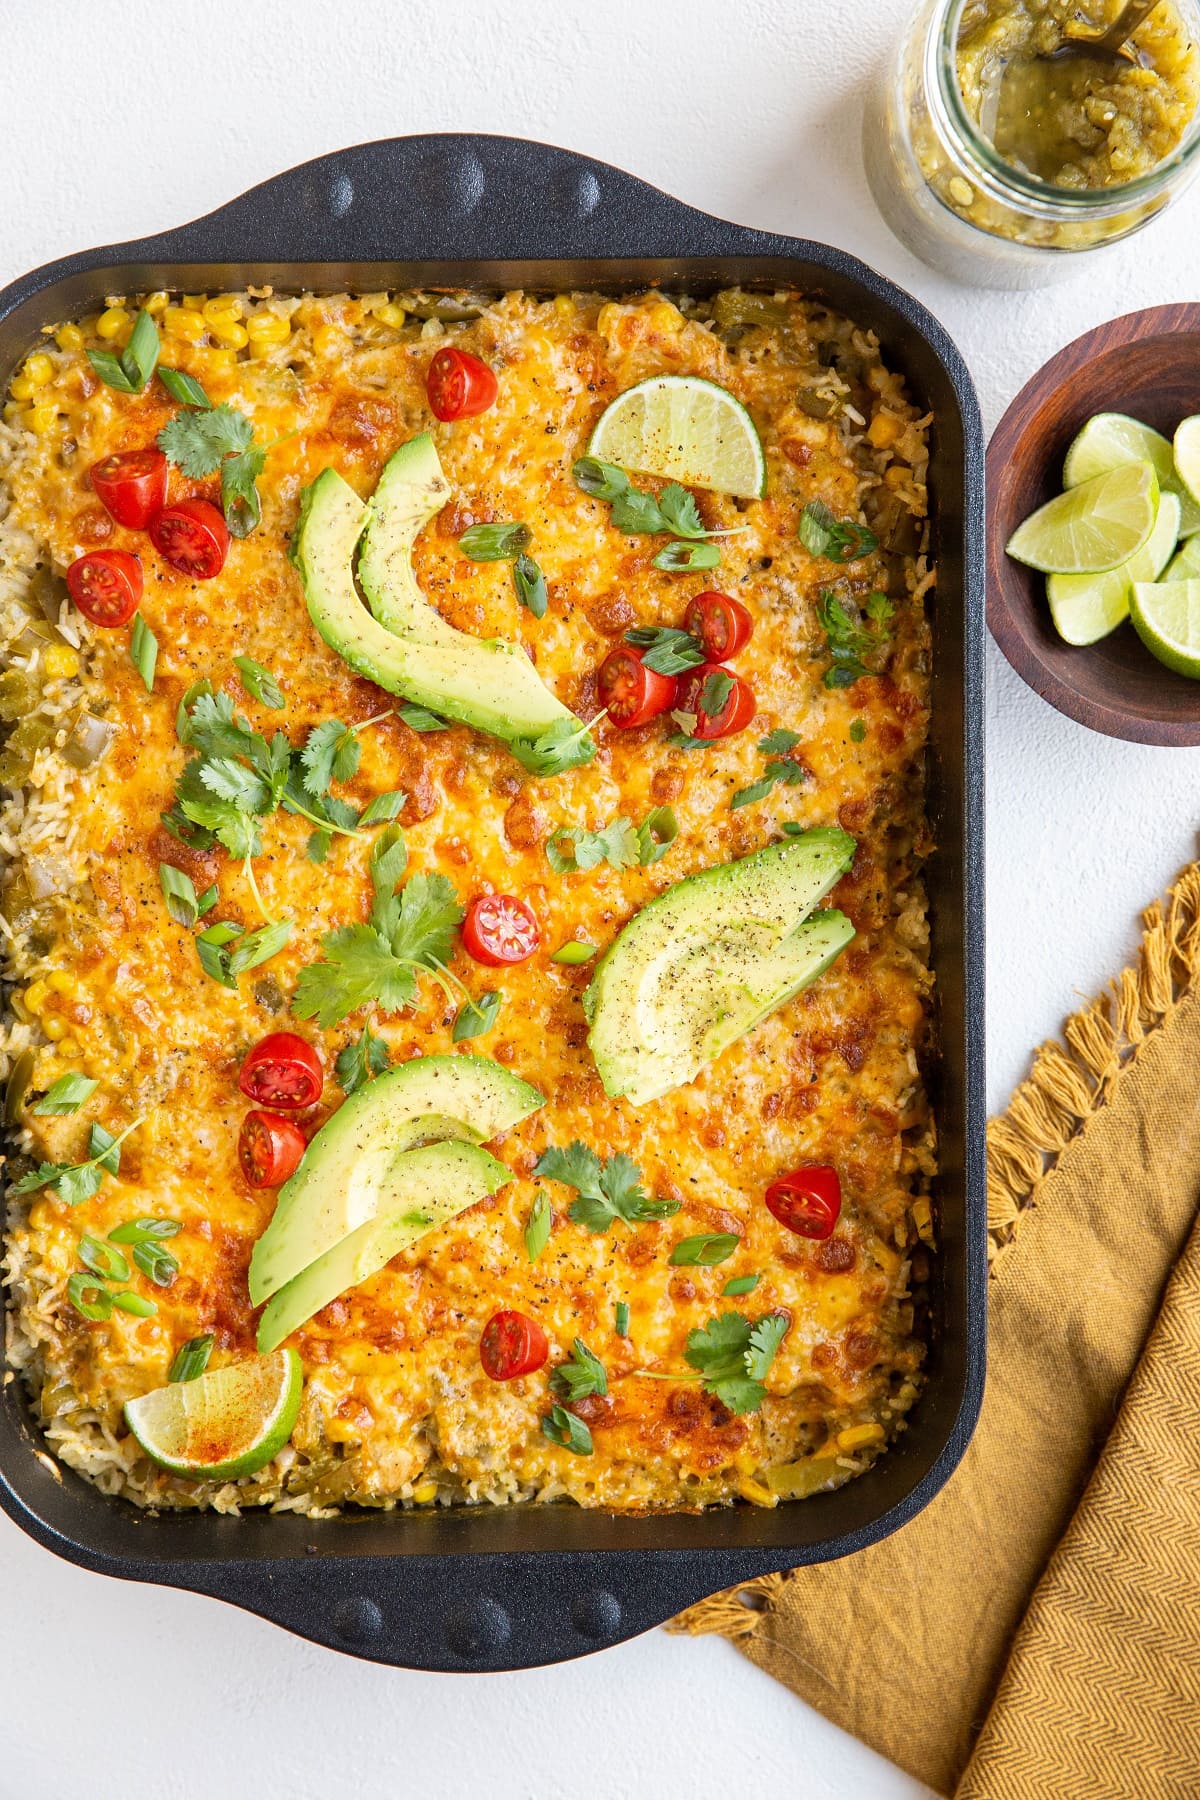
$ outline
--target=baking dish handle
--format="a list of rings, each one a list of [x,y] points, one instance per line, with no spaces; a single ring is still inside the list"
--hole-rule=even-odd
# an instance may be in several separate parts
[[[509,261],[610,256],[613,242],[624,243],[630,256],[692,255],[752,249],[752,234],[692,209],[652,186],[602,162],[562,149],[523,140],[475,134],[434,134],[380,140],[323,156],[263,182],[213,214],[135,246],[139,253],[159,260],[192,261],[417,262],[493,258]]]

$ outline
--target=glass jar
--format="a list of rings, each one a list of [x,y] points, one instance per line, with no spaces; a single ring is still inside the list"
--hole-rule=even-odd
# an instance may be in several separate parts
[[[980,129],[964,99],[958,71],[959,29],[969,4],[978,16],[980,0],[923,0],[869,104],[864,124],[864,154],[868,181],[885,220],[901,241],[931,265],[967,283],[998,288],[1030,288],[1050,283],[1078,272],[1078,255],[1107,246],[1142,227],[1183,190],[1200,165],[1200,110],[1193,112],[1176,147],[1150,171],[1116,186],[1067,188],[1045,182],[1007,164]],[[1172,0],[1175,11],[1194,41],[1200,37],[1200,7],[1195,0]],[[1032,12],[1027,0],[1012,0],[1013,11]],[[996,17],[1002,0],[991,0]]]

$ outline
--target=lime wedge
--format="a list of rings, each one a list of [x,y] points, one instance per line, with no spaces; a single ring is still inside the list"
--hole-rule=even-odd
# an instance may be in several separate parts
[[[1189,495],[1194,502],[1200,504],[1200,415],[1193,415],[1184,419],[1177,428],[1173,444],[1175,468]]]
[[[1044,572],[1069,573],[1099,572],[1117,568],[1137,553],[1150,537],[1158,512],[1159,488],[1153,467],[1148,461],[1119,467],[1058,495],[1022,523],[1005,546],[1010,556]]]
[[[1146,646],[1158,660],[1179,674],[1200,680],[1200,579],[1155,583],[1138,583],[1133,586],[1130,606],[1132,622]]]
[[[1200,578],[1200,535],[1186,540],[1166,569],[1164,575],[1164,580],[1171,581]]]
[[[1115,570],[1096,574],[1052,574],[1047,577],[1047,594],[1055,626],[1063,640],[1075,645],[1087,645],[1107,635],[1128,617],[1130,589],[1135,581],[1154,582],[1160,575],[1177,542],[1181,503],[1175,494],[1162,493],[1153,532],[1141,550]]]
[[[301,1359],[293,1349],[281,1349],[267,1356],[251,1358],[201,1375],[193,1381],[170,1383],[125,1404],[124,1421],[144,1452],[170,1473],[192,1479],[230,1480],[256,1472],[272,1459],[290,1439],[299,1411],[303,1384]]]
[[[590,439],[588,454],[626,469],[744,498],[759,498],[766,490],[766,465],[761,440],[746,408],[723,387],[697,376],[654,376],[621,393],[602,414]]]
[[[1180,535],[1186,537],[1200,530],[1200,505],[1181,477],[1171,445],[1163,435],[1136,419],[1122,413],[1101,413],[1090,418],[1068,448],[1064,462],[1064,487],[1072,488],[1111,470],[1132,463],[1148,461],[1153,465],[1161,488],[1176,493],[1181,501]]]

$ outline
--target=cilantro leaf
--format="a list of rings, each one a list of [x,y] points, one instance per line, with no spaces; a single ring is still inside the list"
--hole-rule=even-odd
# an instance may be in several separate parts
[[[691,632],[677,628],[652,626],[632,628],[624,633],[624,641],[643,650],[642,662],[645,667],[664,676],[676,675],[705,663],[706,655],[700,642]]]
[[[838,520],[826,505],[818,501],[811,501],[803,508],[797,535],[811,555],[840,563],[852,561],[869,554],[877,548],[878,539],[866,526],[852,520]]]
[[[90,1126],[87,1160],[74,1164],[44,1162],[12,1184],[11,1193],[18,1194],[33,1192],[49,1186],[64,1204],[73,1206],[89,1199],[100,1189],[105,1171],[115,1174],[119,1171],[121,1142],[142,1122],[138,1119],[116,1138],[98,1123]]]
[[[784,1315],[766,1314],[753,1325],[745,1315],[734,1311],[712,1317],[704,1327],[692,1330],[687,1338],[686,1361],[703,1375],[704,1390],[716,1396],[735,1414],[758,1411],[766,1395],[763,1382],[789,1324]]]
[[[776,728],[759,740],[758,748],[763,754],[782,756],[791,751],[800,741],[799,734],[785,728]]]
[[[314,1017],[325,1030],[361,1007],[374,1004],[386,1011],[401,1011],[417,1000],[417,983],[411,966],[396,957],[386,937],[371,925],[359,924],[331,931],[321,939],[323,960],[301,969],[291,1010],[301,1019]]]
[[[358,1037],[340,1051],[335,1061],[335,1077],[347,1096],[353,1093],[376,1075],[383,1073],[391,1064],[387,1044],[372,1032],[368,1023]]]
[[[575,1337],[571,1358],[554,1369],[550,1378],[551,1387],[564,1394],[571,1404],[588,1395],[606,1395],[608,1391],[607,1373],[602,1363],[579,1337]]]
[[[716,720],[724,709],[733,691],[733,678],[723,670],[715,670],[703,681],[698,698],[698,710],[704,713],[709,720]]]
[[[824,677],[824,685],[830,689],[845,688],[873,672],[866,659],[882,648],[886,640],[886,627],[894,612],[891,602],[883,594],[873,594],[867,598],[864,610],[872,628],[864,626],[859,615],[853,611],[831,590],[821,590],[816,609],[818,621],[826,635],[826,647],[832,663]]]
[[[248,450],[253,440],[253,427],[247,417],[226,403],[206,411],[195,410],[182,413],[167,422],[159,432],[157,442],[164,454],[188,479],[200,479],[215,472],[225,457]]]
[[[571,718],[558,719],[546,731],[535,737],[518,737],[510,742],[510,749],[523,766],[535,775],[549,777],[592,761],[598,752],[588,725]]]
[[[628,818],[622,815],[594,833],[578,827],[558,829],[546,842],[546,856],[556,873],[586,871],[604,862],[616,869],[635,865],[640,861],[637,831]]]
[[[590,1147],[575,1139],[566,1149],[549,1146],[536,1163],[533,1174],[576,1188],[578,1197],[568,1210],[571,1219],[600,1235],[618,1218],[629,1224],[670,1217],[679,1210],[679,1202],[650,1198],[640,1185],[641,1171],[628,1155],[620,1152],[603,1162]]]
[[[758,1320],[750,1335],[749,1347],[745,1356],[747,1371],[757,1381],[765,1380],[771,1364],[788,1329],[788,1320],[783,1314],[766,1314]]]
[[[354,728],[337,719],[328,719],[312,729],[300,754],[300,760],[303,767],[303,786],[310,795],[319,798],[327,794],[333,781],[348,782],[357,773],[361,755],[361,744]]]
[[[809,772],[804,764],[788,759],[776,759],[769,762],[763,775],[749,786],[734,793],[730,800],[730,809],[737,809],[761,800],[778,784],[789,786],[799,785],[809,778]]]
[[[612,499],[611,506],[611,522],[616,529],[628,535],[665,533],[670,529],[654,496],[628,485]]]
[[[251,534],[261,521],[261,503],[256,484],[265,464],[267,452],[260,448],[253,448],[225,458],[220,464],[222,508],[228,528],[234,537],[243,538]]]
[[[398,958],[429,966],[434,962],[446,963],[453,954],[455,933],[465,914],[453,886],[444,875],[419,873],[411,878],[401,893],[399,923],[392,935],[392,951]]]
[[[690,491],[678,483],[672,482],[662,489],[658,502],[659,510],[668,530],[678,537],[688,539],[700,539],[708,535],[702,521],[696,500]]]

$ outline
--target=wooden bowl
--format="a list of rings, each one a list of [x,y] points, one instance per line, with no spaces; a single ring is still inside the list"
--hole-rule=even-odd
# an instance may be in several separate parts
[[[1089,416],[1102,411],[1124,412],[1150,425],[1170,439],[1182,418],[1200,411],[1200,304],[1178,304],[1132,313],[1085,333],[1051,359],[1025,386],[1001,419],[988,448],[988,625],[1005,656],[1022,678],[1056,709],[1089,728],[1130,741],[1173,746],[1200,746],[1200,683],[1178,675],[1152,658],[1128,622],[1095,645],[1074,648],[1060,639],[1053,628],[1042,575],[1007,558],[1003,547],[1016,527],[1030,513],[1061,490],[1063,455]]]

